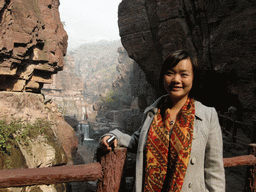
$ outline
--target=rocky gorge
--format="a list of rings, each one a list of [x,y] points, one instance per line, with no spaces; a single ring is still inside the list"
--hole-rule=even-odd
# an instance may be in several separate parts
[[[75,50],[69,51],[65,57],[65,66],[63,70],[53,77],[53,84],[44,85],[42,91],[46,98],[55,102],[66,119],[74,118],[78,122],[73,126],[75,129],[79,122],[83,124],[89,124],[94,133],[90,136],[97,140],[102,133],[115,128],[120,128],[132,132],[131,127],[131,117],[141,112],[138,105],[139,98],[132,93],[137,89],[136,86],[136,81],[133,81],[136,77],[141,80],[145,79],[145,76],[142,71],[134,61],[130,59],[126,51],[121,45],[120,41],[100,41],[96,43],[84,44]],[[147,84],[145,80],[145,85]]]
[[[113,78],[117,75],[116,67],[118,64],[118,54],[117,49],[121,45],[120,41],[106,42],[108,41],[102,41],[95,43],[85,44],[74,50],[69,51],[65,57],[65,65],[64,70],[60,72],[55,76],[53,78],[53,83],[51,84],[44,85],[43,90],[46,96],[53,98],[59,105],[62,109],[64,116],[75,116],[79,120],[85,120],[86,114],[90,119],[94,120],[97,114],[93,108],[97,108],[96,104],[100,101],[100,97],[105,97],[110,91],[112,87]]]
[[[65,65],[62,71],[53,77],[53,84],[44,85],[42,91],[45,96],[47,101],[51,101],[57,104],[59,109],[64,116],[65,120],[73,127],[79,140],[78,151],[73,159],[75,164],[93,163],[99,138],[105,133],[113,129],[118,128],[130,134],[138,127],[141,120],[141,111],[138,106],[138,98],[132,95],[133,87],[136,87],[136,81],[130,81],[139,74],[139,80],[145,79],[145,75],[134,61],[130,59],[126,51],[122,46],[120,41],[100,41],[98,42],[85,44],[74,50],[68,51],[65,57]],[[72,191],[82,191],[86,190],[91,191],[96,191],[96,183],[79,182],[79,184],[75,183],[71,185]],[[84,127],[89,127],[88,133],[85,133]]]

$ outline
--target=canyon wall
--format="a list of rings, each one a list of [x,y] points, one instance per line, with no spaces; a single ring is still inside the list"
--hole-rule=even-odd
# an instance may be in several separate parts
[[[194,1],[188,0],[124,0],[119,4],[118,21],[121,40],[130,57],[136,61],[145,74],[147,82],[154,87],[156,97],[162,94],[158,87],[158,76],[162,61],[173,51],[179,49],[189,50],[198,57],[200,65],[202,68],[202,91],[200,99],[205,104],[216,107],[218,111],[227,111],[228,107],[233,106],[242,111],[241,118],[249,120],[256,116],[255,109],[256,105],[255,94],[256,51],[255,47],[256,35],[256,2],[248,0],[222,0],[204,1],[198,0]]]

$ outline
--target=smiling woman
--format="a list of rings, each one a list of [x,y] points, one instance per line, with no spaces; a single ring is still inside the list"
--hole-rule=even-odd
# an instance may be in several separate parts
[[[73,1],[67,0],[60,0],[60,6],[59,8],[61,19],[65,24],[65,30],[67,31],[69,38],[68,42],[69,44],[69,48],[73,48],[85,43],[91,42],[95,42],[103,39],[108,40],[114,40],[119,39],[119,34],[117,22],[118,18],[118,6],[121,0],[113,0],[109,1],[103,0],[86,1],[82,0]]]
[[[222,136],[216,110],[214,108],[206,107],[194,98],[191,92],[197,85],[197,79],[199,79],[197,60],[187,51],[178,50],[169,55],[163,63],[159,81],[160,85],[168,94],[161,97],[144,111],[144,121],[141,127],[131,136],[124,134],[118,130],[114,130],[102,137],[100,144],[102,149],[107,151],[112,149],[106,141],[113,134],[116,138],[114,141],[114,146],[121,145],[137,153],[136,164],[135,192],[145,191],[150,192],[170,191],[175,192],[183,192],[192,191],[196,192],[207,191],[212,191],[225,192],[225,180],[222,151]]]

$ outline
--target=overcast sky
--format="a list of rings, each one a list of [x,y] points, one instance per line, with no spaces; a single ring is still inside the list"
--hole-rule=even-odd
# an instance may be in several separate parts
[[[69,37],[68,44],[68,49],[74,48],[78,46],[87,42],[93,42],[98,41],[102,39],[110,40],[114,40],[119,39],[119,34],[117,21],[118,17],[118,6],[121,0],[60,0],[59,12],[60,12],[61,21],[65,23],[64,27]]]

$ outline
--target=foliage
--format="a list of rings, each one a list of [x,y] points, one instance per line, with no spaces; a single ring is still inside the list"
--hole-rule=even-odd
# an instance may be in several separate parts
[[[115,90],[111,90],[103,99],[103,101],[107,109],[112,109],[116,110],[123,109],[124,106],[130,106],[132,99],[130,91],[130,86],[129,88],[127,84],[126,86],[121,87]]]
[[[67,114],[67,108],[68,107],[64,106],[64,103],[63,106],[59,106],[57,107],[61,114],[64,116]]]
[[[116,93],[114,92],[116,91],[111,90],[106,96],[104,99],[104,102],[108,103],[112,103],[116,101],[112,98],[114,98]]]
[[[113,79],[114,75],[116,72],[116,67],[115,65],[111,65],[111,66],[103,68],[102,68],[99,70],[95,72],[94,76],[100,75],[101,77],[101,81],[104,82],[111,82]]]
[[[38,135],[43,135],[47,138],[48,135],[53,134],[50,128],[51,128],[52,124],[48,121],[46,120],[38,119],[32,124],[23,122],[19,120],[15,120],[9,123],[9,124],[4,120],[0,120],[0,153],[5,153],[10,155],[11,141],[11,140],[22,141],[24,142],[24,144],[28,145],[28,143],[29,139],[33,139],[37,138]]]

